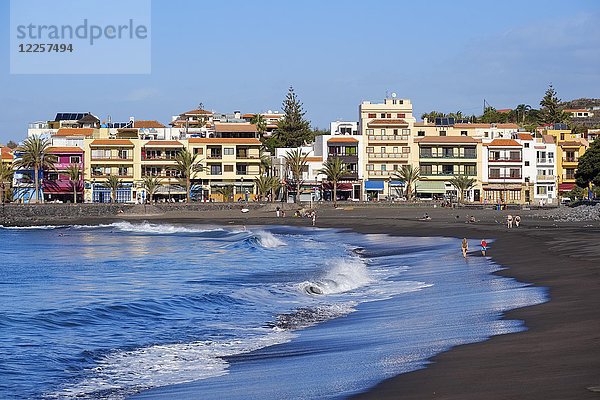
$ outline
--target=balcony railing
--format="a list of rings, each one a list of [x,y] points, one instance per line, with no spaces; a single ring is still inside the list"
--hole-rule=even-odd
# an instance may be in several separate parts
[[[133,157],[131,156],[117,156],[113,155],[107,156],[93,156],[92,154],[91,160],[94,161],[104,161],[108,160],[125,161],[133,161]]]
[[[537,175],[536,177],[536,181],[555,181],[556,179],[557,178],[553,175]]]
[[[147,155],[143,157],[142,158],[143,161],[156,160],[165,160],[172,161],[176,159],[176,157],[174,156],[167,156],[163,155],[159,156],[147,156]]]
[[[498,158],[489,158],[488,161],[491,162],[522,162],[522,160],[523,159],[519,158],[502,157]]]
[[[475,154],[468,154],[455,156],[453,155],[443,155],[428,153],[420,153],[420,158],[442,159],[477,159],[477,155]]]
[[[372,171],[368,171],[368,175],[373,176],[388,176],[396,172],[398,172],[393,170],[388,171],[376,170],[370,170]]]
[[[222,155],[220,154],[209,154],[208,156],[207,154],[207,159],[222,159]]]
[[[471,177],[476,177],[476,173],[472,174],[457,174],[453,172],[423,172],[421,169],[420,175],[425,176],[439,176],[452,177],[458,175],[465,175]]]
[[[491,180],[518,180],[522,179],[522,176],[520,175],[518,176],[514,175],[510,176],[500,175],[490,175],[489,178]]]
[[[124,175],[115,175],[111,173],[112,174],[96,174],[92,173],[92,177],[95,178],[107,178],[110,176],[116,176],[119,178],[125,179],[129,179],[133,178],[133,176],[132,174]]]
[[[578,162],[578,157],[563,157],[563,162]]]
[[[536,161],[537,164],[554,164],[554,159],[552,158],[538,158]]]
[[[371,141],[391,141],[395,142],[402,141],[408,141],[410,136],[406,135],[368,135],[368,140]]]
[[[575,178],[574,174],[570,175],[572,174],[566,174],[568,175],[563,175],[563,179],[570,180],[575,180]]]
[[[409,157],[409,153],[368,153],[368,158],[371,159],[408,159]]]
[[[241,153],[237,154],[236,153],[236,158],[239,159],[259,159],[261,158],[257,155],[253,155]]]

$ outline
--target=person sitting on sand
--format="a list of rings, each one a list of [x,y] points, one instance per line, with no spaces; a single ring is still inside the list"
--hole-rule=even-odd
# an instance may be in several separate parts
[[[423,217],[420,219],[426,221],[431,220],[431,217],[427,214],[429,213],[424,213]]]
[[[486,257],[487,246],[488,246],[486,241],[487,240],[483,239],[481,241],[481,250],[482,256]]]
[[[466,238],[463,238],[461,248],[463,256],[466,260],[468,248],[468,242]]]
[[[471,215],[473,216],[470,216],[469,221],[469,223],[475,223],[476,221],[475,216]]]

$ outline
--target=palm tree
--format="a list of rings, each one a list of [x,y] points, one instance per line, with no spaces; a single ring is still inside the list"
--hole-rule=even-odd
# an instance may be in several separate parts
[[[229,200],[233,195],[233,185],[227,185],[225,186],[221,186],[216,189],[216,193],[220,194],[224,197],[224,202],[228,202]]]
[[[174,168],[179,174],[181,179],[185,181],[186,190],[187,194],[186,199],[189,204],[191,200],[191,177],[193,173],[203,170],[205,167],[200,164],[201,160],[198,160],[198,154],[193,154],[188,150],[184,148],[176,155],[175,159],[176,165]]]
[[[40,196],[40,190],[39,173],[41,170],[54,169],[54,165],[56,162],[56,156],[49,154],[50,141],[37,136],[26,138],[23,145],[18,148],[19,157],[13,162],[15,168],[29,169],[33,170],[35,189],[35,198],[34,202],[38,202],[40,200],[43,204],[43,196]]]
[[[475,186],[476,180],[465,175],[459,175],[453,177],[449,182],[456,188],[459,194],[459,204],[462,203],[465,191],[469,190]]]
[[[0,162],[0,203],[4,204],[5,200],[5,194],[8,188],[9,190],[11,185],[13,174],[13,169],[9,164]]]
[[[401,169],[393,174],[394,177],[404,182],[406,186],[406,194],[407,200],[411,200],[413,196],[413,186],[420,178],[420,170],[418,167],[414,167],[410,164],[402,165]]]
[[[161,185],[161,179],[153,176],[148,175],[143,178],[142,185],[146,193],[147,197],[147,201],[151,203],[153,202],[153,197],[154,195]]]
[[[260,169],[262,174],[266,174],[266,176],[271,176],[272,174],[272,160],[269,153],[265,153],[264,150],[261,150],[260,155]]]
[[[261,175],[257,177],[256,177],[254,182],[256,187],[257,193],[259,197],[259,200],[262,200],[265,195],[271,190],[271,182],[270,177],[262,175]]]
[[[272,176],[270,178],[269,176],[270,182],[270,186],[271,200],[272,204],[275,200],[276,192],[278,192],[282,185],[282,184],[278,177]]]
[[[109,175],[105,184],[105,186],[111,190],[111,202],[114,203],[116,202],[116,197],[117,191],[122,185],[122,180],[118,178],[120,177],[113,175]]]
[[[66,171],[73,189],[73,203],[76,204],[77,202],[77,190],[79,186],[81,178],[81,170],[78,164],[72,164],[67,167]]]
[[[339,157],[333,157],[335,158],[330,158],[324,163],[323,168],[318,172],[327,175],[327,180],[333,184],[333,196],[334,208],[337,204],[337,186],[338,182],[344,175],[348,174],[348,170]]]
[[[266,127],[266,122],[264,116],[260,114],[256,114],[251,118],[251,123],[256,125],[257,131],[260,135],[262,137],[266,131],[267,125]]]
[[[295,184],[296,188],[296,193],[295,202],[298,203],[300,199],[300,195],[301,185],[303,181],[302,178],[302,174],[307,165],[307,160],[308,154],[302,154],[299,148],[287,152],[285,156],[284,156],[286,168],[289,173],[291,173],[292,179]]]

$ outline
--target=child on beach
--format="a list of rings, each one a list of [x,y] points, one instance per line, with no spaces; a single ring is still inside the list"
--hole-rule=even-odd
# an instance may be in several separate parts
[[[482,239],[481,244],[481,250],[482,256],[486,256],[487,247],[487,243],[485,239]]]
[[[466,238],[463,238],[461,247],[463,256],[466,259],[468,248],[468,242]]]

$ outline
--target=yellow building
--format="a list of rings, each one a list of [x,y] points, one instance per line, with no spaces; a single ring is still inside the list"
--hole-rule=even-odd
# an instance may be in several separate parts
[[[559,193],[564,193],[572,190],[575,186],[575,174],[577,169],[579,158],[586,150],[589,146],[589,142],[579,134],[575,133],[568,129],[547,129],[544,133],[554,137],[557,146],[557,153],[556,157],[557,161],[558,189]]]

